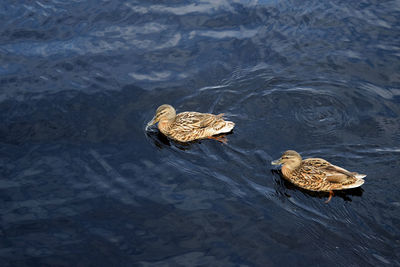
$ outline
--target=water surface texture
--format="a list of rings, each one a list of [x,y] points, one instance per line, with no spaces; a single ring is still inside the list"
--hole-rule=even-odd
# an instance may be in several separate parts
[[[17,1],[4,0],[0,7],[0,266],[395,266],[400,264],[400,3],[396,1],[210,1],[130,1],[59,0]],[[300,190],[284,180],[269,163],[287,149],[297,150],[305,157],[322,157],[339,166],[368,175],[362,188],[339,192],[326,204],[327,195]],[[178,112],[187,111],[222,113],[237,124],[226,145],[210,139],[181,145],[161,136],[155,127],[146,133],[144,128],[158,106],[165,103],[173,105]]]

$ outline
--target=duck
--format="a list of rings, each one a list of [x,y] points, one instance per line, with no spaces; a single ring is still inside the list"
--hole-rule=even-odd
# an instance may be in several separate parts
[[[304,189],[312,191],[329,192],[329,197],[326,203],[329,202],[334,194],[333,190],[344,190],[359,187],[364,184],[365,174],[360,174],[356,172],[351,172],[345,169],[332,164],[329,162],[321,158],[308,158],[303,160],[300,154],[293,150],[286,150],[279,159],[271,162],[272,165],[282,165],[281,171],[284,178],[295,185]]]
[[[214,139],[224,143],[226,143],[226,137],[222,136],[214,136],[221,134],[228,133],[232,131],[235,125],[235,123],[231,121],[225,121],[223,117],[224,113],[216,115],[208,113],[190,112],[182,112],[177,115],[174,107],[168,104],[163,104],[157,108],[155,115],[150,122],[147,123],[146,130],[151,126],[158,123],[158,128],[162,134],[174,140],[181,142],[188,142],[201,139]]]

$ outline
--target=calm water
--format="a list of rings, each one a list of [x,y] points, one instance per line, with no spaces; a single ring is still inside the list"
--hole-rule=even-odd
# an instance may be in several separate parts
[[[0,3],[0,264],[6,266],[373,266],[400,266],[400,1],[201,1],[194,3],[179,1],[62,1],[58,0],[18,1],[5,0]],[[365,185],[358,189],[337,193],[330,203],[326,204],[327,195],[303,191],[284,181],[269,163],[287,149],[295,149],[305,156],[321,157],[350,170],[368,174]],[[211,139],[184,145],[169,141],[154,129],[146,134],[144,128],[158,106],[165,103],[175,106],[177,111],[222,112],[237,125],[226,146]]]

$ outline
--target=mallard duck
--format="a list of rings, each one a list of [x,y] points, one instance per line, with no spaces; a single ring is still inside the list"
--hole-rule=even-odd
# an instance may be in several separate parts
[[[219,137],[214,137],[215,134],[228,133],[235,127],[235,123],[223,119],[223,114],[216,115],[207,113],[189,112],[184,112],[177,114],[174,108],[171,105],[165,104],[157,108],[156,113],[152,120],[147,124],[146,129],[150,126],[156,124],[158,121],[158,128],[163,134],[172,139],[182,142],[187,142],[199,139],[209,138],[218,140],[225,143],[226,139]]]
[[[330,193],[329,197],[326,203],[330,201],[333,195],[333,190],[340,190],[354,188],[361,186],[364,182],[363,178],[367,176],[366,175],[348,171],[347,170],[332,164],[325,160],[320,158],[310,158],[302,160],[300,154],[292,150],[288,150],[277,160],[271,162],[272,165],[282,165],[281,172],[282,170],[283,177],[295,185],[308,190],[315,191],[321,191]]]

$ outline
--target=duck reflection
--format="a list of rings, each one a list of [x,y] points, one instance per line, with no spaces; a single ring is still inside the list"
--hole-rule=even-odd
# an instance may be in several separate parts
[[[296,186],[284,178],[281,171],[273,169],[271,171],[274,176],[276,175],[279,176],[278,186],[277,190],[279,190],[283,195],[290,196],[289,194],[283,192],[285,188],[291,191],[300,191],[306,195],[312,197],[321,199],[329,197],[329,192],[320,192],[307,190]],[[353,196],[356,197],[361,197],[364,191],[361,187],[357,187],[357,188],[348,189],[344,190],[336,190],[333,197],[339,197],[343,199],[343,200],[347,202],[347,201],[351,202]]]
[[[195,144],[201,144],[204,140],[208,140],[206,139],[196,140],[188,142],[181,142],[171,139],[167,137],[159,131],[155,129],[151,129],[153,130],[147,130],[146,133],[147,137],[154,143],[154,145],[161,149],[168,147],[171,147],[171,145],[181,150],[189,150]],[[231,132],[217,135],[215,136],[215,140],[217,140],[222,144],[227,144],[228,138],[227,140],[227,136],[233,134],[232,130]]]

